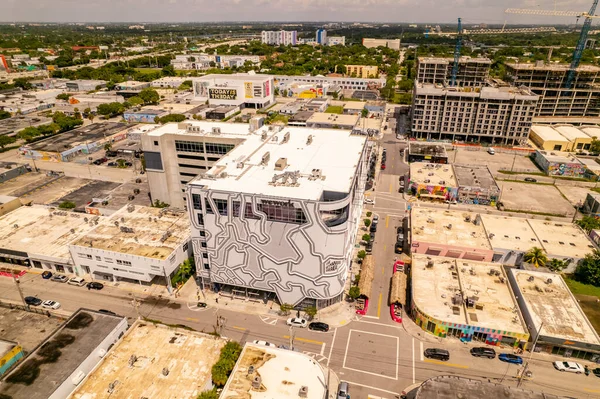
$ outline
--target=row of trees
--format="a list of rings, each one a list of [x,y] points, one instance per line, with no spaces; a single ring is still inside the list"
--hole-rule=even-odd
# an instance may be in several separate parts
[[[241,353],[242,349],[241,345],[237,342],[229,340],[221,350],[219,359],[213,366],[211,370],[213,383],[219,388],[224,386],[236,363]]]
[[[35,127],[28,127],[20,131],[17,135],[18,138],[27,141],[25,142],[30,142],[41,136],[50,136],[59,133],[71,130],[83,124],[83,121],[80,114],[79,117],[66,116],[63,112],[55,112],[52,116],[52,123]]]

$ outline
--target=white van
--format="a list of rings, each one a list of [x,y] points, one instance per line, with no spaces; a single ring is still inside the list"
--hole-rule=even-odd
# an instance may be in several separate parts
[[[80,277],[72,277],[68,282],[68,284],[73,285],[80,286],[84,286],[86,283],[84,279]]]
[[[487,149],[488,154],[493,155],[495,154],[495,152],[494,148],[490,147],[489,149],[488,147],[488,151]]]

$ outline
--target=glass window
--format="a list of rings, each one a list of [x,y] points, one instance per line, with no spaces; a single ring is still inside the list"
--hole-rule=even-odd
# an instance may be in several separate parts
[[[184,159],[200,160],[203,161],[205,160],[205,157],[203,156],[188,155],[182,154],[177,154],[177,158]]]
[[[215,199],[213,200],[216,206],[218,214],[222,216],[227,216],[228,212],[228,202],[227,200],[219,199]]]
[[[187,243],[184,243],[182,248],[183,252],[186,252],[188,250],[189,246],[190,245],[186,242]]]
[[[181,152],[183,152],[204,153],[204,148],[203,143],[199,142],[184,141],[176,140],[175,143],[176,151]]]
[[[206,197],[205,201],[205,205],[206,213],[209,214],[214,214],[214,211],[211,206],[210,202]]]
[[[228,153],[228,152],[234,148],[234,144],[208,143],[206,143],[206,153],[223,155]]]
[[[267,220],[288,223],[295,223],[302,224],[306,223],[306,217],[302,209],[296,208],[290,203],[279,202],[274,201],[272,202],[264,202],[257,205],[257,210],[266,214]]]
[[[201,207],[201,199],[202,197],[198,194],[192,194],[193,205],[193,209],[199,210],[203,209]]]
[[[198,223],[201,225],[204,225],[203,216],[203,214],[202,213],[198,213],[197,216]],[[201,236],[203,232],[201,230]]]
[[[326,226],[331,227],[336,226],[342,224],[347,221],[348,215],[349,205],[347,205],[340,209],[325,211],[320,212],[321,217]]]

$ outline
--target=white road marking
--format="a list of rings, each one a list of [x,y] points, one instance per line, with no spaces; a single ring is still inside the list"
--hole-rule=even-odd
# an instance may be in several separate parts
[[[332,355],[332,352],[334,345],[336,337],[337,329],[336,327],[334,330],[334,333],[331,345],[327,362],[327,367],[329,367],[329,363]]]
[[[350,384],[350,385],[354,385],[381,392],[388,393],[394,395],[399,396],[399,393],[382,389],[380,388],[370,386],[346,380],[344,380]]]
[[[259,316],[261,320],[262,321],[266,324],[272,325],[276,325],[278,320],[277,318],[273,318],[266,316]]]
[[[367,318],[377,319],[378,321],[379,317],[375,316],[365,315],[362,317]]]
[[[423,347],[423,343],[421,340],[420,345],[420,360],[423,361],[424,361],[424,356],[423,351],[424,353]]]
[[[415,359],[414,336],[412,339],[412,369],[413,367],[412,373],[413,385],[415,382]]]
[[[373,322],[362,320],[356,320],[357,322],[371,324],[388,327],[396,329],[401,329],[402,327],[395,325],[381,323]],[[394,323],[397,324],[399,323]]]
[[[321,348],[320,355],[323,356],[326,344],[324,343],[323,343]]]

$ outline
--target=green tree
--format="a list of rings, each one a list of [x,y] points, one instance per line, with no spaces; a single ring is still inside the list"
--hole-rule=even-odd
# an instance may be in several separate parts
[[[197,398],[198,399],[219,399],[219,393],[214,389],[212,390],[203,391]]]
[[[364,224],[366,228],[369,228],[371,224],[372,223],[370,219],[366,218],[363,221]]]
[[[31,90],[32,88],[32,86],[28,79],[24,78],[16,78],[13,83],[15,87],[19,87],[23,89],[24,90]]]
[[[185,120],[186,119],[185,115],[181,114],[170,114],[163,117],[156,117],[154,122],[158,123],[163,124],[171,122],[181,122]]]
[[[32,141],[34,138],[40,136],[41,134],[36,127],[28,127],[17,133],[17,138],[24,140],[28,142]]]
[[[546,264],[546,266],[550,271],[555,272],[559,272],[566,268],[568,263],[564,260],[553,258]]]
[[[59,132],[65,132],[74,129],[74,128],[83,124],[83,120],[80,118],[67,116],[61,112],[55,112],[52,117],[53,121],[59,128]]]
[[[354,301],[355,300],[360,296],[360,290],[358,286],[353,286],[349,289],[348,296],[349,298]]]
[[[371,211],[367,211],[366,214],[366,215],[369,219],[372,215],[372,212]]]
[[[596,140],[598,139],[595,137],[593,137],[592,140],[590,147],[590,152],[595,153],[600,153],[600,140]]]
[[[72,209],[76,207],[76,205],[74,202],[68,201],[62,201],[58,206],[58,208],[63,209]]]
[[[581,219],[576,221],[575,223],[579,226],[587,233],[591,232],[591,230],[599,229],[600,227],[600,220],[595,218],[594,216],[585,216]]]
[[[12,144],[16,142],[16,137],[6,136],[8,135],[4,135],[0,136],[0,148],[4,150],[5,146]]]
[[[361,116],[364,118],[368,117],[369,113],[369,111],[365,108],[364,107],[361,111]]]
[[[363,234],[362,239],[364,241],[368,243],[369,241],[370,243],[371,238],[370,234]]]
[[[57,94],[56,99],[61,100],[68,101],[70,97],[70,94],[66,93],[62,93],[58,95]]]
[[[536,267],[545,266],[547,262],[547,256],[544,252],[544,250],[538,247],[532,247],[529,251],[525,253],[524,257],[524,261],[533,265]]]
[[[152,206],[156,208],[166,208],[170,206],[170,204],[166,203],[163,202],[157,199],[158,200],[155,200]]]
[[[600,250],[595,250],[590,254],[586,255],[579,263],[575,271],[574,276],[576,280],[582,283],[586,284],[590,284],[600,288]]]
[[[174,65],[166,65],[166,66],[162,68],[161,72],[162,76],[176,76],[176,72],[173,66]]]
[[[118,102],[114,102],[110,103],[105,103],[98,105],[97,110],[98,114],[109,117],[111,117],[122,114],[125,110],[125,106],[122,104]]]
[[[190,90],[193,86],[193,84],[191,80],[186,80],[185,82],[184,80],[178,88],[178,90],[183,91]]]
[[[11,117],[11,113],[7,111],[3,110],[0,110],[0,120],[7,119]]]
[[[123,159],[119,159],[117,160],[118,168],[126,168],[125,162],[127,162]]]
[[[211,370],[213,383],[218,387],[223,387],[227,382],[227,380],[237,361],[241,353],[242,349],[241,345],[234,341],[228,341],[221,350],[219,359],[213,366]]]
[[[357,257],[358,259],[363,260],[366,256],[367,255],[365,251],[364,250],[360,250],[359,252],[358,250]]]
[[[160,101],[160,97],[157,91],[151,88],[145,88],[139,93],[139,97],[144,101],[144,104],[156,104]]]
[[[290,313],[290,311],[294,309],[294,306],[290,304],[286,303],[282,303],[280,306],[280,309],[281,313],[286,314],[286,315]]]
[[[311,306],[304,309],[304,313],[311,319],[312,319],[316,316],[318,311],[316,307],[312,306]]]
[[[127,100],[127,103],[131,106],[138,106],[144,104],[144,100],[143,100],[138,96],[133,96]]]
[[[108,142],[106,144],[105,142],[104,149],[106,151],[110,151],[112,147],[112,143]]]

